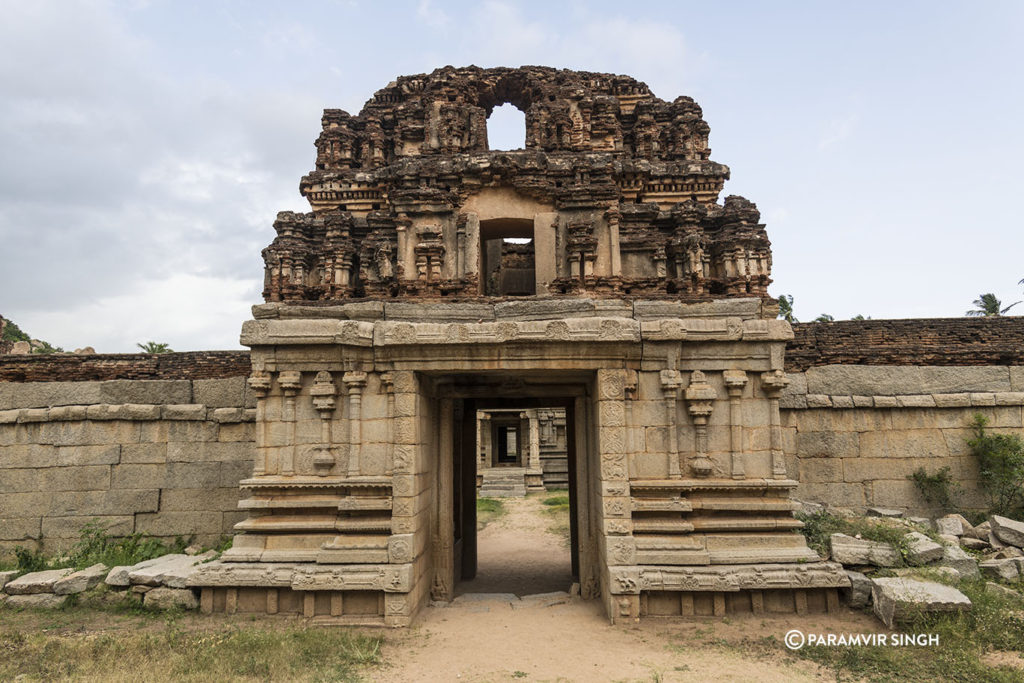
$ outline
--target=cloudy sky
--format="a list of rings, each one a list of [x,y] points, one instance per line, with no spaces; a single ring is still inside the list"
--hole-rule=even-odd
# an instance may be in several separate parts
[[[312,168],[321,109],[336,106],[353,112],[397,75],[427,72],[442,65],[514,66],[532,64],[628,74],[646,82],[664,100],[686,93],[698,99],[712,128],[712,158],[732,167],[726,190],[757,202],[774,245],[774,294],[793,294],[797,317],[869,315],[875,318],[961,316],[981,292],[993,292],[1007,303],[1024,298],[1024,224],[1018,207],[1024,186],[1024,2],[635,2],[395,1],[256,2],[245,0],[99,2],[0,0],[0,312],[34,336],[69,349],[89,345],[101,352],[134,351],[136,342],[156,339],[178,350],[237,348],[240,325],[260,298],[263,247],[273,239],[272,221],[278,210],[308,210],[297,189],[300,176]]]

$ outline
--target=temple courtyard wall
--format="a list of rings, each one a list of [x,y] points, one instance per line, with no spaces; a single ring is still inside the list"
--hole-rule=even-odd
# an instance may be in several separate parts
[[[142,532],[165,538],[194,536],[201,543],[214,543],[247,516],[237,507],[241,494],[237,483],[253,474],[255,398],[247,387],[248,351],[168,354],[0,356],[0,554],[19,545],[57,551],[73,545],[85,523],[96,520],[116,535]],[[1021,433],[1024,424],[1024,318],[834,322],[794,325],[796,338],[787,345],[786,366],[789,383],[780,401],[787,474],[800,482],[794,497],[860,511],[872,506],[928,511],[907,475],[921,466],[931,474],[946,466],[964,491],[961,501],[966,507],[983,508],[986,502],[977,485],[977,465],[965,445],[975,413],[987,416],[993,429]],[[656,449],[659,429],[651,427],[645,436]]]

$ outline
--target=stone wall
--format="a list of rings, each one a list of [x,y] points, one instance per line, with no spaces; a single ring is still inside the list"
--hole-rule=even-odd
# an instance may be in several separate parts
[[[25,382],[0,382],[0,555],[19,545],[57,550],[73,545],[83,525],[95,519],[116,536],[142,531],[163,538],[194,535],[200,543],[213,543],[246,516],[237,510],[240,480],[251,475],[255,412],[245,382],[249,354],[232,354],[244,356],[247,363],[240,376],[217,379],[186,379]],[[216,358],[218,354],[174,354],[177,358],[139,357],[133,366],[129,356],[94,357],[93,368],[121,368],[103,371],[118,376],[143,372],[154,363],[172,375],[192,357]],[[37,377],[79,357],[52,357],[21,364]],[[194,370],[211,370],[200,362]]]
[[[974,413],[988,416],[992,430],[1024,434],[1024,367],[1003,365],[930,367],[912,366],[827,365],[789,374],[790,384],[781,401],[789,473],[801,482],[795,497],[805,501],[820,502],[861,511],[870,506],[898,508],[920,513],[928,511],[908,475],[921,466],[930,474],[948,465],[955,480],[965,489],[961,502],[971,508],[984,508],[987,500],[977,487],[978,468],[966,445]]]

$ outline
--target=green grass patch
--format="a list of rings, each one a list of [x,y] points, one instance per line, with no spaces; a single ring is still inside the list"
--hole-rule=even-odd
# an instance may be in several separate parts
[[[900,681],[914,682],[939,681],[984,681],[999,682],[1024,680],[1024,670],[987,663],[984,655],[994,652],[1024,654],[1024,614],[1021,600],[985,592],[985,581],[963,581],[958,588],[969,597],[973,606],[970,612],[944,615],[920,616],[899,629],[905,633],[934,634],[939,637],[939,646],[905,647],[878,646],[870,647],[837,647],[807,646],[794,655],[812,660],[833,670],[837,680]]]
[[[567,491],[551,490],[549,494],[540,501],[543,506],[542,510],[551,520],[548,531],[563,538],[566,544],[570,544],[570,499]]]
[[[543,505],[550,507],[562,507],[568,510],[570,503],[568,494],[560,494],[547,497],[541,501]]]
[[[476,502],[477,512],[477,526],[478,530],[483,528],[500,517],[506,512],[504,504],[500,499],[483,497],[478,497]]]

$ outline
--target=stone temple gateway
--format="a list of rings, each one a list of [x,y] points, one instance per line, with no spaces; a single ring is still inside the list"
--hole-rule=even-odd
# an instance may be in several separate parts
[[[839,565],[823,561],[804,544],[789,493],[798,485],[785,463],[778,400],[787,382],[782,359],[792,332],[769,297],[771,247],[755,205],[737,195],[718,199],[730,169],[709,159],[708,126],[692,98],[662,101],[631,77],[540,68],[445,68],[426,75],[402,77],[376,93],[358,116],[326,109],[314,169],[300,183],[313,212],[278,214],[275,241],[266,250],[265,301],[243,327],[242,342],[252,349],[251,388],[257,396],[255,470],[241,485],[248,518],[237,525],[234,547],[198,575],[203,610],[329,616],[353,623],[408,624],[428,601],[452,599],[458,582],[476,572],[477,411],[564,410],[573,567],[583,597],[601,599],[611,620],[653,615],[822,610],[836,605],[836,588],[849,584]],[[488,151],[486,119],[494,107],[509,102],[526,113],[525,151]]]

